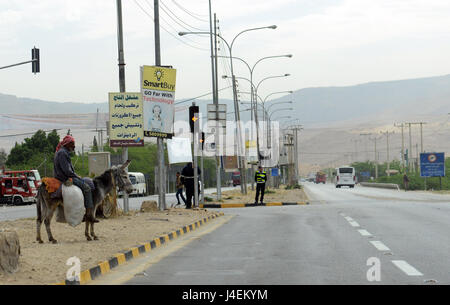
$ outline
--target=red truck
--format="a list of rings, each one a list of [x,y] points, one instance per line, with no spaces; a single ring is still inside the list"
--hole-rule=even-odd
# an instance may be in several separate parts
[[[240,172],[233,172],[232,175],[232,183],[234,188],[236,185],[240,185],[241,183],[241,181]]]
[[[325,173],[319,172],[316,173],[315,183],[317,184],[321,183],[325,184],[326,182],[326,178],[327,178]]]
[[[5,204],[14,205],[18,205],[26,203],[31,204],[36,202],[37,190],[34,181],[32,181],[24,175],[15,177],[2,175],[0,178],[0,203]]]

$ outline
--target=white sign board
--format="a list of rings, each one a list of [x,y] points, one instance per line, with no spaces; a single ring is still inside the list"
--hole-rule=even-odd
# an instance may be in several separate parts
[[[192,156],[191,146],[191,142],[189,138],[172,137],[172,139],[168,139],[167,142],[168,154],[169,164],[184,163],[191,162],[193,161]]]

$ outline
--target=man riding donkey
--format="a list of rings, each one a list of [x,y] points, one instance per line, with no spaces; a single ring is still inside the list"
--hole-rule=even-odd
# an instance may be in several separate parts
[[[68,179],[72,179],[73,184],[81,189],[84,197],[84,204],[86,209],[85,220],[96,223],[99,222],[95,217],[94,212],[94,208],[92,192],[91,187],[80,177],[75,173],[70,157],[70,153],[74,152],[75,146],[75,139],[70,135],[66,135],[56,148],[56,151],[54,159],[54,177],[62,183],[66,182]]]

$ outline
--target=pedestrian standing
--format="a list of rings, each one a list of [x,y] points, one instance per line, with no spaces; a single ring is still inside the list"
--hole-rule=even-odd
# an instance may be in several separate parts
[[[255,182],[257,183],[255,200],[255,204],[258,204],[258,198],[261,193],[260,202],[261,206],[263,203],[265,189],[265,185],[267,180],[267,174],[260,165],[258,168],[258,170],[255,174]]]
[[[405,190],[406,192],[409,188],[409,179],[406,174],[406,172],[403,177],[403,181]]]
[[[181,176],[180,172],[177,172],[176,175],[176,185],[177,191],[176,193],[177,203],[178,201],[177,205],[179,205],[181,204],[180,200],[180,196],[181,198],[185,205],[186,204],[186,200],[183,195],[183,188],[184,188],[183,184],[181,180]]]
[[[181,181],[184,185],[186,190],[186,209],[191,209],[192,207],[192,197],[193,199],[195,193],[194,182],[194,170],[190,161],[183,169],[181,173]],[[200,169],[198,169],[198,175],[202,174],[201,173]],[[194,204],[195,206],[195,201]]]

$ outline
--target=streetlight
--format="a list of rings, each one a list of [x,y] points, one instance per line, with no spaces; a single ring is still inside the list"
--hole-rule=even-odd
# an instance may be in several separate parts
[[[251,99],[250,101],[252,106],[252,108],[256,106],[257,100],[257,96],[255,99],[254,97],[255,87],[253,83],[253,73],[257,64],[265,60],[273,58],[278,58],[283,57],[292,58],[293,54],[286,54],[284,55],[280,55],[268,56],[261,58],[251,67],[250,66],[246,61],[241,58],[237,57],[233,57],[233,59],[235,59],[239,60],[245,64],[249,70],[250,76],[250,80],[246,79],[250,82],[251,87],[251,91],[250,95]],[[257,132],[258,160],[260,159],[259,150],[258,133],[258,129]],[[255,122],[258,127],[258,123],[257,114],[255,111]],[[253,109],[251,112],[251,120],[253,120]],[[225,56],[217,56],[220,57],[227,57]],[[252,127],[253,129],[253,125],[252,123]],[[253,131],[252,134],[253,136]]]
[[[242,152],[241,133],[240,123],[239,106],[237,100],[237,95],[234,76],[232,50],[234,43],[238,37],[242,34],[246,32],[263,29],[275,29],[278,27],[275,25],[271,25],[271,26],[252,28],[244,30],[240,32],[235,36],[230,45],[221,35],[214,33],[214,35],[220,38],[227,46],[229,51],[231,72],[232,76],[233,94],[234,105],[235,111],[235,119],[237,126],[236,132],[237,132],[238,155],[238,159],[239,167],[241,173],[241,177],[243,177],[243,183],[241,183],[241,192],[246,195],[247,191],[247,182],[245,168],[246,170],[245,152],[246,151]],[[211,32],[178,32],[179,36],[182,36],[190,34],[206,34],[210,35],[213,33]],[[244,162],[242,162],[241,156],[243,156]]]
[[[270,108],[276,105],[285,104],[292,104],[292,101],[284,101],[286,102],[281,102],[275,103],[271,105],[268,106],[266,110],[268,111],[266,112],[268,112]]]

